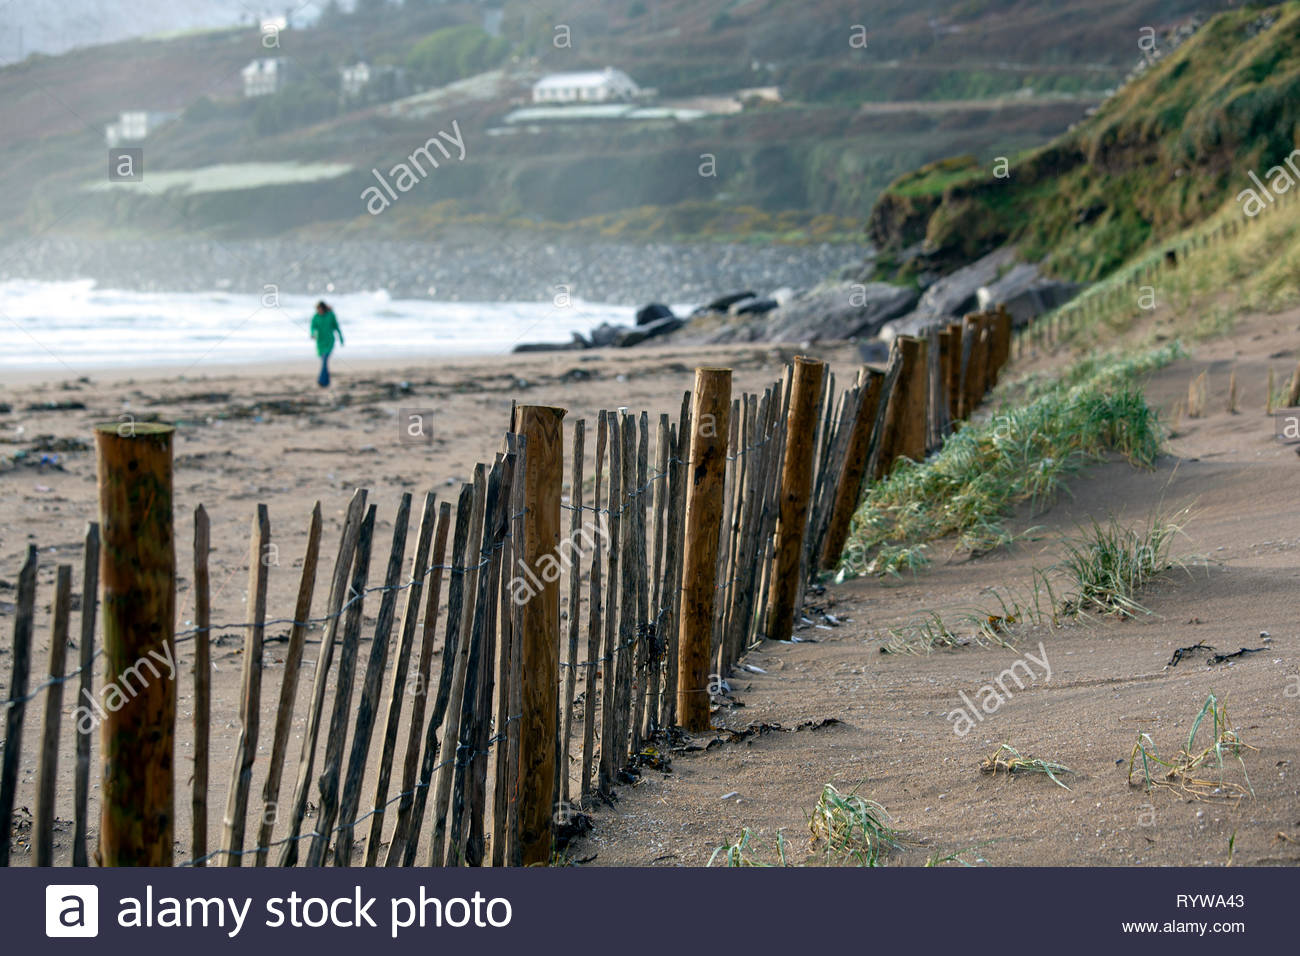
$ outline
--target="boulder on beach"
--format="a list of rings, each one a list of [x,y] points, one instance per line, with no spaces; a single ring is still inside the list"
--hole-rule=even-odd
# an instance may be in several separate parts
[[[887,321],[903,313],[917,301],[917,293],[914,289],[885,283],[858,283],[837,281],[823,284],[794,298],[768,315],[768,337],[780,341],[807,341],[840,340],[871,337]]]
[[[673,317],[674,314],[670,307],[661,303],[651,303],[641,308],[636,314],[634,323],[638,326],[644,326],[661,319]]]
[[[694,321],[684,333],[687,340],[705,344],[760,341],[793,342],[838,340],[871,336],[885,322],[907,311],[918,300],[915,289],[883,283],[860,283],[836,280],[822,284],[813,289],[789,296],[783,304],[777,296],[754,300],[752,309],[746,301],[731,307],[737,314],[729,319],[715,314],[704,318],[697,329]]]
[[[634,327],[618,327],[613,343],[617,347],[630,347],[652,338],[664,335],[677,330],[685,324],[683,319],[671,315]]]
[[[753,291],[743,291],[722,296],[710,302],[697,311],[706,313],[711,312],[726,312],[736,303],[744,300],[757,298],[757,294]]]
[[[625,348],[679,330],[686,321],[670,313],[666,315],[634,326],[603,323],[592,330],[588,337],[574,331],[572,341],[567,343],[525,343],[515,346],[514,352],[534,352],[576,350],[592,348],[613,347]]]
[[[979,309],[978,290],[995,282],[1015,267],[1016,263],[1014,248],[1004,247],[985,256],[975,262],[933,282],[920,297],[913,310],[890,321],[881,327],[878,334],[888,342],[901,335],[921,335],[933,327],[940,326]]]
[[[742,302],[732,307],[732,315],[761,315],[776,309],[779,303],[773,298],[756,298]]]
[[[998,280],[977,290],[977,307],[981,312],[1003,304],[1012,317],[1014,327],[1022,327],[1037,317],[1071,300],[1081,288],[1080,284],[1043,277],[1037,265],[1019,264]]]
[[[1077,285],[1043,277],[1037,265],[1017,262],[1014,249],[1004,247],[932,283],[923,294],[913,311],[886,324],[878,333],[887,342],[900,335],[923,335],[930,329],[959,319],[966,314],[991,309],[1000,304],[1006,305],[1016,328],[1072,298],[1078,289]]]

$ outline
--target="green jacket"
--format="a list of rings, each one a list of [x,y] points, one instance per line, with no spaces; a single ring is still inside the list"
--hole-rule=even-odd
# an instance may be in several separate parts
[[[331,310],[324,313],[316,313],[313,317],[311,322],[310,333],[315,339],[318,356],[324,357],[333,350],[336,334],[339,344],[343,345],[343,336],[334,312]]]

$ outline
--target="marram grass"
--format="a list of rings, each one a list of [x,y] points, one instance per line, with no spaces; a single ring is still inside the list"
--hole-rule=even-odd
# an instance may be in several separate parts
[[[1026,502],[1039,507],[1054,499],[1068,479],[1089,464],[1116,452],[1136,466],[1151,467],[1161,450],[1163,434],[1156,412],[1148,405],[1136,379],[1184,355],[1176,343],[1136,356],[1083,359],[1052,380],[1037,378],[1018,384],[1019,404],[1006,405],[989,419],[967,424],[946,440],[941,450],[924,462],[900,461],[885,480],[871,487],[858,510],[842,560],[843,573],[898,574],[902,569],[915,570],[928,563],[927,543],[952,537],[956,549],[979,553],[1008,544],[1013,538],[1001,521],[1015,505]]]

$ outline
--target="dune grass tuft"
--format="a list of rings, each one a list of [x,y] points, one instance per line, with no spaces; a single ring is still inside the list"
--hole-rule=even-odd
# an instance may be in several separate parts
[[[1074,773],[1069,768],[1061,764],[1023,755],[1009,744],[1003,743],[998,749],[981,763],[980,768],[982,772],[995,775],[1000,771],[1008,774],[1031,773],[1042,773],[1059,786],[1069,791],[1069,787],[1058,778],[1057,774]]]
[[[776,863],[766,862],[758,855],[759,851],[754,832],[746,826],[739,838],[733,842],[716,847],[710,857],[706,866],[713,866],[716,860],[721,857],[726,867],[757,867],[788,866],[784,836],[778,831],[776,843]]]
[[[888,849],[899,847],[899,833],[892,828],[889,815],[881,805],[854,792],[843,794],[833,784],[827,783],[809,817],[809,828],[813,845],[822,847],[827,863],[853,862],[861,866],[878,866]]]
[[[1135,380],[1142,374],[1182,356],[1177,344],[1134,357],[1082,360],[1054,381],[1030,380],[1021,387],[1022,403],[1002,410],[987,421],[969,423],[947,439],[942,449],[925,462],[901,461],[885,480],[871,487],[855,517],[853,530],[842,560],[844,573],[898,574],[903,569],[915,571],[929,562],[925,544],[952,536],[957,549],[980,553],[1011,543],[1013,536],[1001,523],[1012,507],[1025,501],[1040,507],[1054,498],[1067,479],[1088,464],[1116,452],[1137,466],[1150,467],[1160,452],[1163,434],[1155,412],[1147,403]]]
[[[1170,558],[1171,542],[1183,528],[1173,519],[1156,512],[1141,528],[1125,527],[1113,515],[1103,524],[1094,519],[1080,534],[1065,541],[1065,553],[1058,565],[1075,589],[1066,600],[1063,610],[1067,615],[1085,614],[1090,611],[1127,617],[1148,613],[1134,598],[1156,575],[1176,565]]]
[[[1186,742],[1175,756],[1167,760],[1160,757],[1151,736],[1144,732],[1139,734],[1130,756],[1128,778],[1130,786],[1142,785],[1147,792],[1156,787],[1165,787],[1192,799],[1237,798],[1247,794],[1254,795],[1242,755],[1244,751],[1257,749],[1243,742],[1228,718],[1225,702],[1211,692],[1196,716]],[[1225,757],[1235,758],[1241,768],[1244,784],[1225,780]],[[1196,738],[1202,726],[1206,726],[1212,736],[1205,746],[1198,745]],[[1217,777],[1212,779],[1203,775],[1203,771],[1212,765]],[[1135,773],[1140,767],[1141,779],[1135,781]]]

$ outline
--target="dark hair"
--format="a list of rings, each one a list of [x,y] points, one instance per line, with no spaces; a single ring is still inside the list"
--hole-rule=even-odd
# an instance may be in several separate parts
[[[331,311],[330,310],[327,304],[322,300],[317,302],[316,307],[318,311],[323,312]]]

